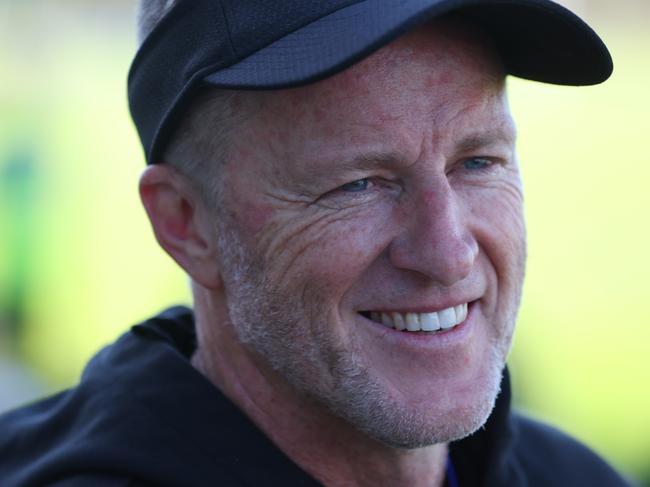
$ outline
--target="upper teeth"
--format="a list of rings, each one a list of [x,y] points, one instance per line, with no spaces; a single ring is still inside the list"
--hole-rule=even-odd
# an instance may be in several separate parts
[[[396,329],[402,331],[430,331],[447,330],[463,322],[467,318],[468,310],[468,303],[448,308],[436,312],[424,313],[377,312],[371,312],[370,317],[372,320],[380,323],[387,327]]]

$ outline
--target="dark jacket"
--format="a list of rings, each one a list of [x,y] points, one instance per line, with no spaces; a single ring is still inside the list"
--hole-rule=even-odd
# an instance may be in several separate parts
[[[187,308],[173,308],[131,330],[95,356],[85,369],[79,386],[0,417],[0,485],[4,487],[57,486],[262,486],[314,486],[319,485],[269,442],[235,406],[189,364],[188,360],[195,347],[193,316]],[[610,487],[627,485],[611,468],[587,448],[557,430],[511,413],[509,381],[506,372],[496,407],[485,427],[466,439],[452,443],[450,451],[460,486],[569,486]]]

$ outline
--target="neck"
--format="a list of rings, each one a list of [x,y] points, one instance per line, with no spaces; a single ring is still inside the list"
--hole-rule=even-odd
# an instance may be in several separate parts
[[[253,353],[242,346],[234,334],[226,316],[216,316],[209,312],[201,312],[201,307],[196,306],[197,329],[199,333],[199,345],[191,363],[240,408],[273,443],[300,467],[324,485],[371,486],[407,485],[412,486],[443,486],[447,454],[447,444],[438,444],[422,448],[406,450],[392,447],[367,436],[346,421],[331,414],[323,405],[303,396]],[[207,316],[213,318],[206,323]]]

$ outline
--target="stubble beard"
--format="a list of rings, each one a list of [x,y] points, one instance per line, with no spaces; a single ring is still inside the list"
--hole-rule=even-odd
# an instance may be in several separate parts
[[[340,343],[329,329],[328,310],[324,303],[318,300],[319,293],[315,292],[312,297],[316,305],[309,316],[298,299],[298,293],[279,288],[267,278],[264,264],[246,252],[246,246],[232,230],[222,228],[218,233],[231,323],[240,341],[265,361],[276,371],[304,398],[326,408],[332,414],[342,419],[371,438],[393,448],[412,449],[457,440],[470,435],[485,423],[493,408],[500,389],[502,372],[509,346],[499,339],[490,344],[488,369],[483,391],[478,400],[450,413],[432,411],[428,404],[422,404],[419,408],[407,407],[394,399],[361,359],[361,353],[349,344]]]

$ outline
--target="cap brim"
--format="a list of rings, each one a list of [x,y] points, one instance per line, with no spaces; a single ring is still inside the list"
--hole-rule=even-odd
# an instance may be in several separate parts
[[[603,82],[611,75],[613,66],[611,57],[605,45],[595,32],[578,17],[565,8],[547,0],[405,0],[367,0],[345,7],[315,21],[281,38],[237,63],[203,77],[206,83],[220,87],[238,89],[273,89],[302,85],[325,78],[348,67],[412,28],[450,12],[460,13],[480,26],[494,41],[501,55],[507,72],[518,77],[549,83],[567,85],[591,85]]]

